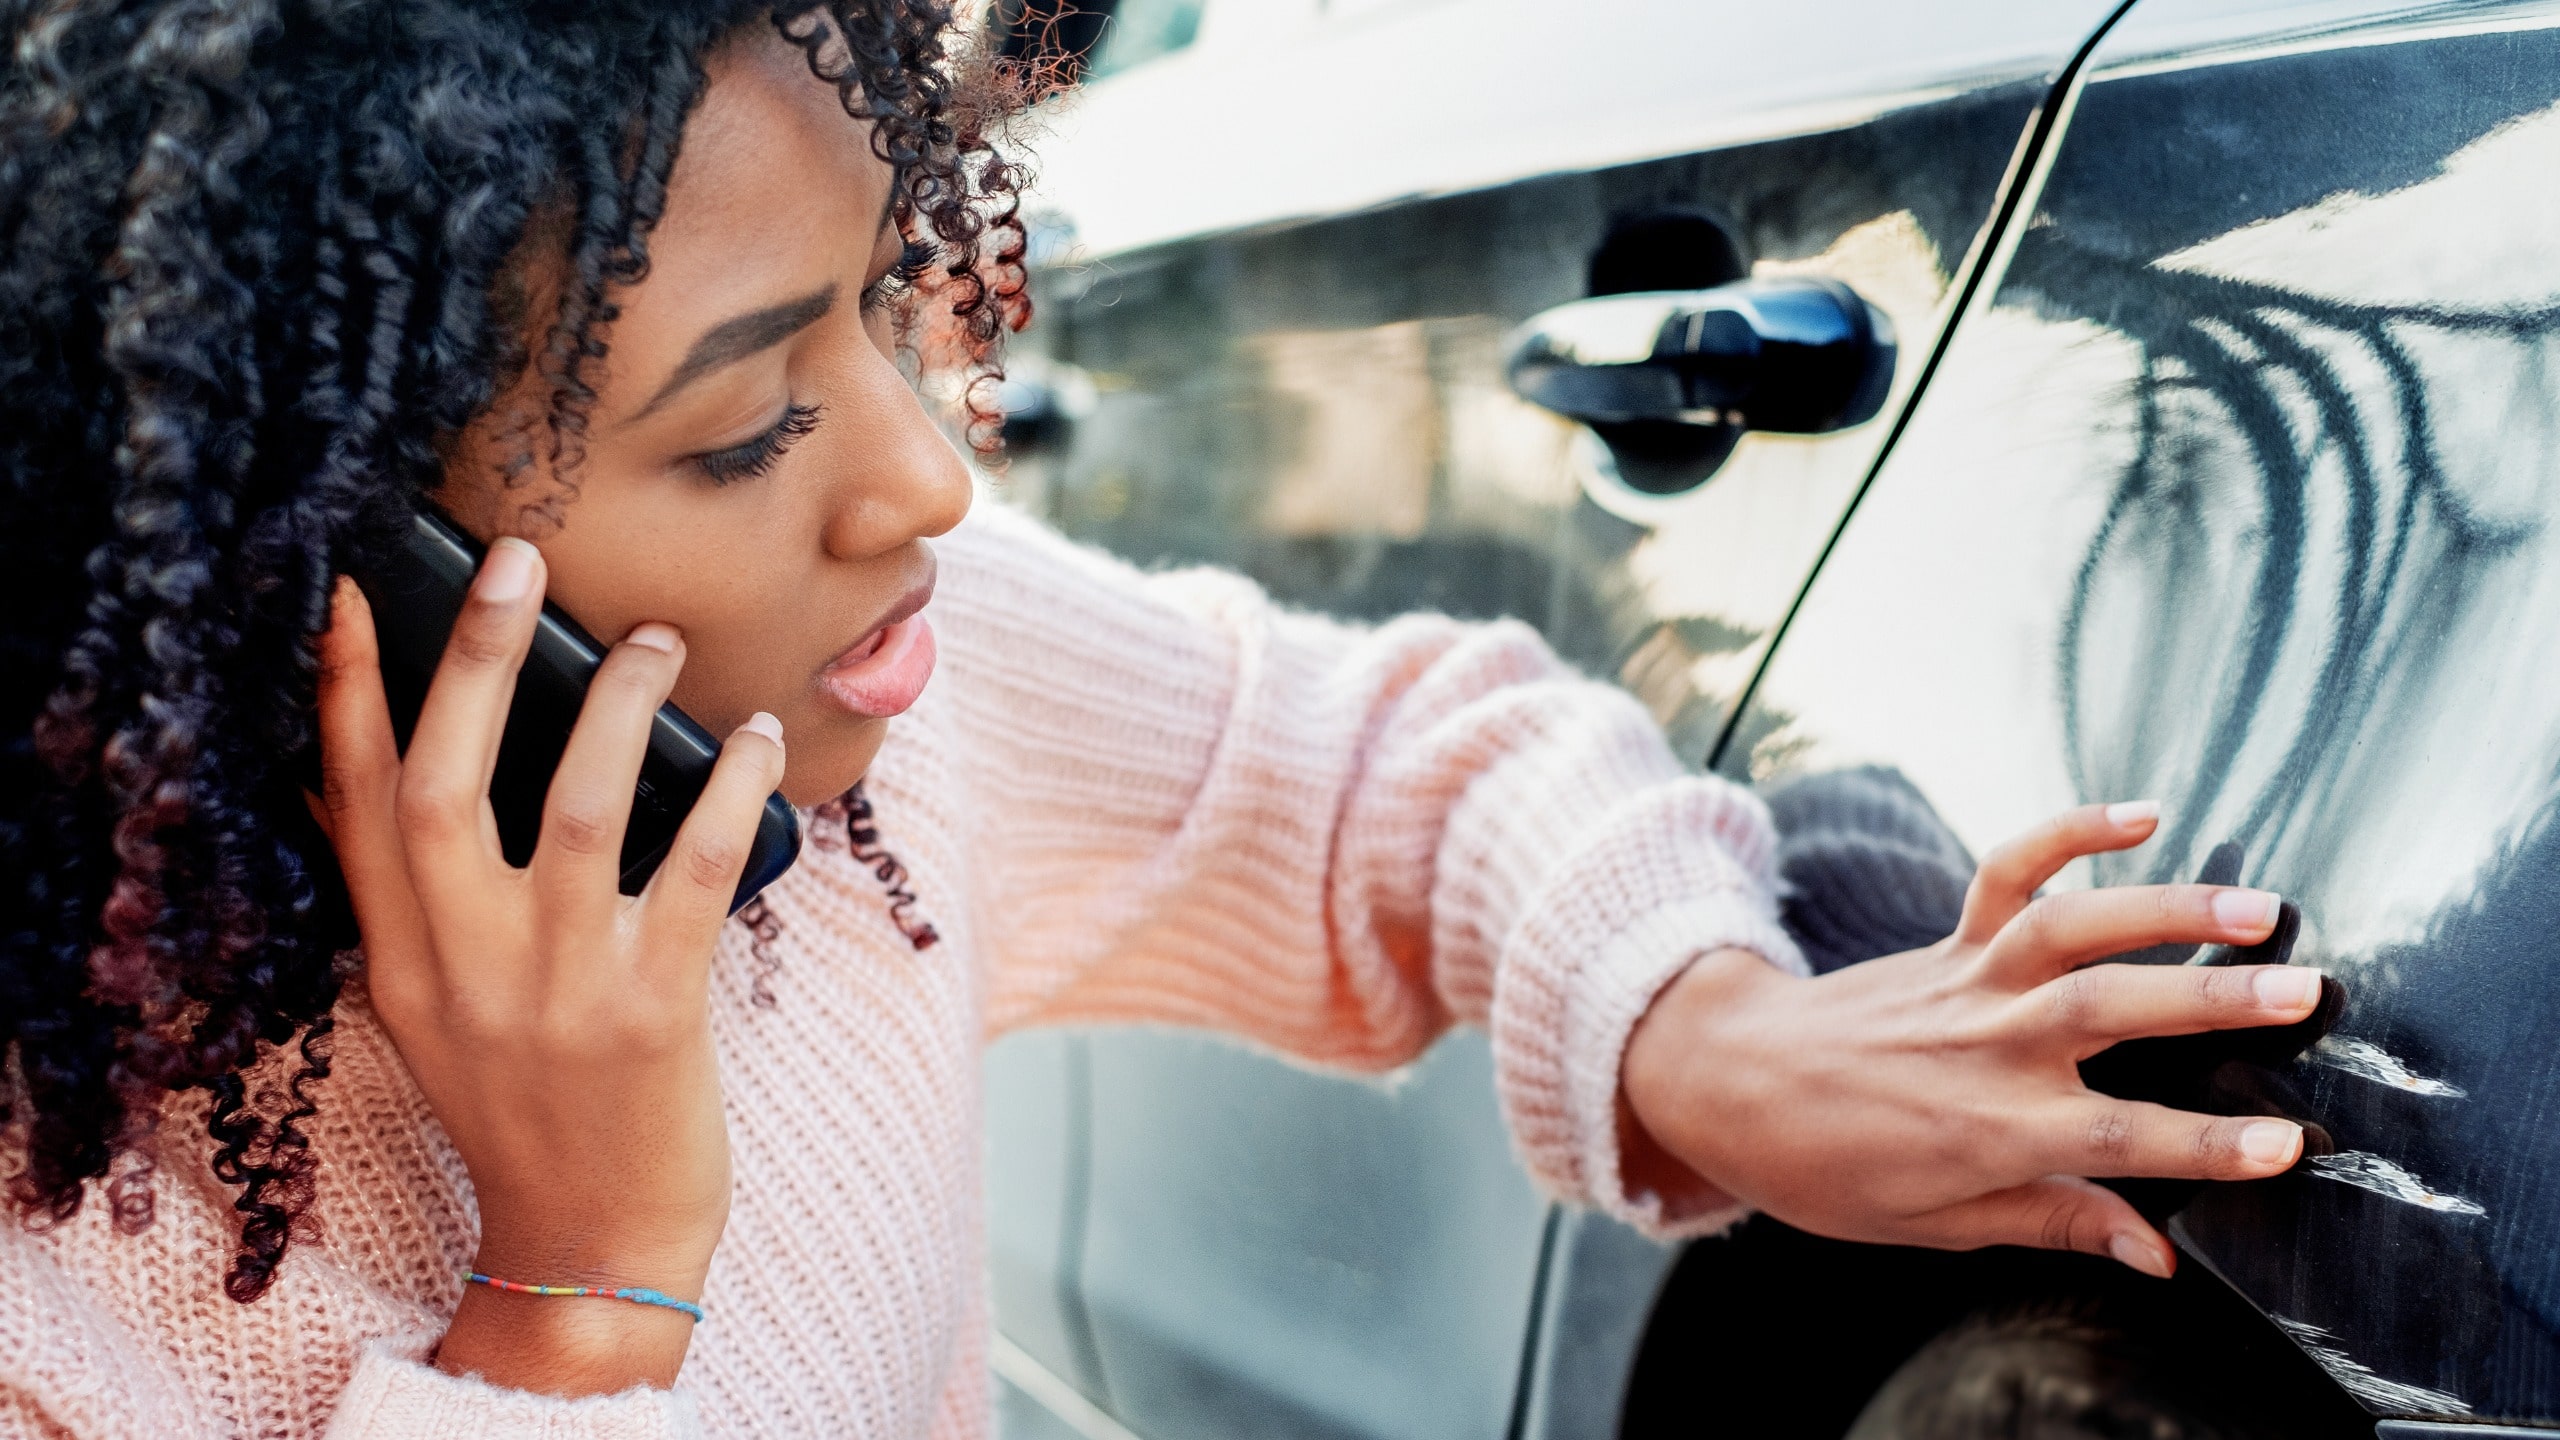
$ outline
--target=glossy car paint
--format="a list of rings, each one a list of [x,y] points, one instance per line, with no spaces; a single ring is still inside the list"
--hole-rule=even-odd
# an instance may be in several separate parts
[[[2297,959],[2326,966],[2351,996],[2342,1026],[2302,1062],[2221,1077],[2233,1107],[2290,1114],[2318,1126],[2319,1153],[2287,1178],[2207,1190],[2172,1230],[2378,1416],[2560,1424],[2560,993],[2549,983],[2560,937],[2560,651],[2560,352],[2560,7],[2544,4],[2255,5],[2145,0],[2105,40],[2030,214],[1787,632],[1724,766],[1765,780],[1856,763],[1892,764],[1919,784],[1976,851],[2062,804],[2155,796],[2167,806],[2161,838],[2076,878],[2111,882],[2183,877],[2225,839],[2246,847],[2244,878],[2294,897],[2310,922]]]
[[[1447,1],[1307,18],[1298,38],[1241,45],[1210,6],[1196,48],[1101,84],[1044,150],[1038,319],[1019,374],[1083,401],[1063,448],[1017,461],[1009,498],[1138,560],[1237,565],[1291,601],[1361,618],[1421,606],[1530,619],[1575,662],[1630,686],[1702,761],[1909,394],[1917,363],[1902,366],[1879,422],[1824,438],[1750,435],[1710,486],[1664,500],[1613,483],[1606,449],[1503,386],[1502,339],[1526,316],[1585,293],[1588,260],[1621,218],[1683,210],[1722,225],[1755,273],[1827,275],[1884,309],[1912,357],[1932,349],[2060,67],[2112,5],[1611,3],[1564,24],[1551,9]],[[1098,1030],[1007,1040],[989,1063],[991,1222],[998,1328],[1026,1362],[1070,1383],[1140,1435],[1570,1436],[1610,1434],[1632,1350],[1667,1255],[1604,1221],[1551,1211],[1507,1152],[1481,1036],[1462,1031],[1386,1083],[1315,1074],[1208,1036]],[[1497,42],[1573,149],[1511,148],[1526,173],[1385,116],[1340,136],[1341,116],[1261,101],[1170,111],[1166,95],[1357,94],[1347,75],[1413,73],[1466,90],[1435,68]],[[1235,199],[1227,181],[1100,146],[1147,128],[1114,115],[1154,106],[1157,148],[1208,144],[1246,171],[1269,155],[1274,195]],[[1073,183],[1100,155],[1203,207],[1200,219],[1134,218],[1102,180]],[[1659,74],[1667,36],[1697,80],[1621,108],[1628,55]],[[1287,193],[1292,173],[1366,173],[1357,195]],[[1117,250],[1078,237],[1142,236],[1151,242]],[[1658,120],[1686,94],[1687,129]]]

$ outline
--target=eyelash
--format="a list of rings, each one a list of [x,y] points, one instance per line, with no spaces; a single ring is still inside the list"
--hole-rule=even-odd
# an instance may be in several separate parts
[[[767,431],[739,445],[696,456],[693,462],[718,486],[765,475],[797,441],[816,429],[822,414],[819,406],[789,404],[781,418]],[[871,310],[909,289],[923,275],[936,256],[933,247],[910,240],[893,268],[865,290],[860,300],[864,309]]]
[[[738,445],[694,457],[694,462],[716,486],[765,475],[797,441],[815,430],[822,415],[821,406],[789,404],[780,419],[765,432]]]
[[[927,272],[936,257],[935,247],[910,240],[903,248],[898,262],[884,275],[863,291],[860,301],[864,310],[874,310],[887,301],[905,293]]]

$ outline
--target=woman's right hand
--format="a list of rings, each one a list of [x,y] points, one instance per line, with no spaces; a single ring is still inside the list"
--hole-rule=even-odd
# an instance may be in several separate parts
[[[604,660],[547,795],[537,853],[522,870],[505,861],[487,795],[518,669],[530,647],[546,578],[540,553],[522,540],[499,539],[476,578],[426,698],[405,761],[395,746],[368,604],[352,582],[339,581],[320,660],[323,814],[361,924],[372,1005],[469,1171],[482,1223],[476,1269],[519,1283],[643,1286],[697,1300],[730,1203],[729,1153],[708,1017],[708,965],[763,807],[784,769],[779,724],[761,713],[733,734],[665,862],[638,898],[618,894],[619,852],[650,725],[684,662],[681,636],[664,624],[639,625]],[[438,1367],[516,1388],[576,1396],[674,1382],[692,1327],[680,1313],[623,1302],[529,1297],[470,1286],[438,1350]]]
[[[2076,857],[2139,845],[2157,829],[2157,807],[2132,804],[2074,809],[1988,856],[1975,877],[1957,931],[1935,945],[1800,980],[1741,950],[1711,953],[1666,987],[1637,1026],[1623,1061],[1631,1164],[1658,1184],[1682,1182],[1669,1163],[1796,1227],[1841,1239],[1962,1249],[2000,1243],[2086,1250],[2165,1277],[2177,1262],[2168,1241],[2119,1194],[2077,1177],[2265,1178],[2285,1171],[2302,1153],[2302,1127],[2275,1116],[2207,1116],[2095,1094],[2080,1079],[2079,1062],[2127,1039],[2296,1023],[2314,1012],[2322,990],[2319,972],[2291,965],[2211,967],[2101,963],[2116,955],[2160,944],[2256,944],[2277,923],[2278,898],[2267,892],[2209,885],[2134,886],[2042,895],[2039,888]]]

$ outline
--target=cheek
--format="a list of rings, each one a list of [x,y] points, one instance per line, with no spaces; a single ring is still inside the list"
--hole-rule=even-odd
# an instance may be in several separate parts
[[[814,662],[803,663],[801,655],[826,648],[811,632],[812,606],[785,599],[770,610],[727,612],[716,626],[701,622],[687,629],[689,656],[671,699],[715,737],[725,736],[759,709],[773,714],[783,723],[787,766],[783,792],[793,804],[813,804],[839,794],[863,777],[886,736],[890,721],[853,716],[825,699],[814,682]]]
[[[758,710],[773,712],[790,726],[792,700],[779,692],[783,689],[772,665],[758,665],[756,656],[733,644],[720,644],[715,638],[687,630],[687,662],[670,699],[716,737],[724,736]]]
[[[805,586],[792,583],[781,567],[732,556],[726,563],[713,562],[680,579],[670,575],[656,598],[659,608],[684,612],[663,616],[686,634],[687,660],[676,689],[676,702],[715,734],[723,734],[761,708],[790,723],[801,718],[793,712],[815,693],[804,657],[812,642]]]

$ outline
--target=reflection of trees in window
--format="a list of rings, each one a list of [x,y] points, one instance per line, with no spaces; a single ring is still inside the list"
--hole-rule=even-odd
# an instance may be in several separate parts
[[[2147,852],[2156,878],[2185,874],[2200,843],[2237,838],[2254,856],[2272,856],[2290,835],[2318,834],[2332,806],[2353,802],[2336,785],[2376,708],[2422,690],[2445,656],[2436,642],[2477,597],[2484,569],[2524,539],[2525,527],[2486,518],[2447,476],[2444,446],[2415,349],[2440,336],[2516,346],[2515,374],[2539,379],[2542,343],[2560,328],[2560,305],[2507,309],[2348,303],[2215,276],[2135,265],[2049,239],[2023,248],[2011,278],[2035,290],[2045,308],[2098,318],[2139,345],[2135,445],[2080,565],[2063,619],[2057,660],[2067,756],[2081,793],[2115,795],[2172,781],[2196,802],[2175,809],[2167,835]],[[2084,640],[2105,588],[2128,584],[2150,622],[2131,633],[2110,632],[2103,654],[2084,654]],[[2090,697],[2092,661],[2106,666],[2117,693],[2105,702]],[[2289,644],[2315,647],[2287,665]],[[2204,704],[2204,724],[2181,707]],[[2234,509],[2251,520],[2235,534]]]

